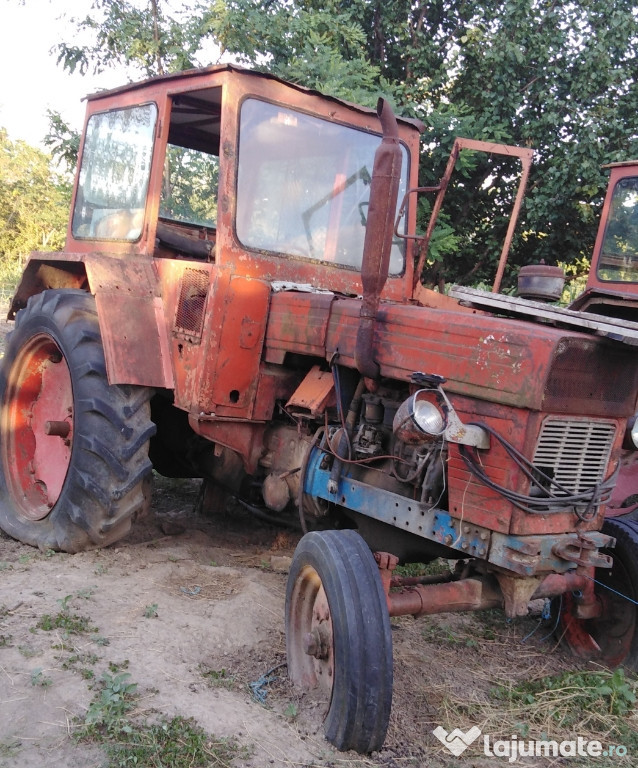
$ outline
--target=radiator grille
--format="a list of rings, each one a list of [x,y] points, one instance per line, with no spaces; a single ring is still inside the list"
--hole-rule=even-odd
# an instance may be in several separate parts
[[[595,421],[581,421],[550,418],[545,420],[537,445],[534,457],[534,465],[541,469],[558,483],[573,493],[577,493],[604,481],[615,436],[616,424],[607,422]]]
[[[181,279],[180,293],[173,331],[178,334],[183,334],[197,341],[201,340],[205,306],[209,284],[209,273],[205,270],[185,269]]]

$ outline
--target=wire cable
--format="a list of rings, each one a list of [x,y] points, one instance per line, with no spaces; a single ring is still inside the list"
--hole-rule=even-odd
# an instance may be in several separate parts
[[[540,491],[540,495],[521,494],[504,487],[489,478],[482,466],[474,448],[459,444],[459,452],[467,468],[479,481],[505,498],[515,506],[527,513],[547,515],[564,511],[566,507],[571,507],[579,519],[584,522],[591,520],[596,515],[598,506],[608,501],[614,488],[618,469],[607,479],[582,491],[573,492],[538,468],[492,428],[481,421],[473,424],[486,430],[504,449],[531,484]]]

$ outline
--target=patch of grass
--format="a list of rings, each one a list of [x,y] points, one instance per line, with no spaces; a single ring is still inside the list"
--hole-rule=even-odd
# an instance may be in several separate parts
[[[69,608],[69,603],[73,599],[74,595],[68,595],[57,601],[61,605],[61,610],[57,615],[44,614],[37,623],[36,627],[44,631],[52,631],[56,629],[61,629],[65,637],[72,634],[84,634],[98,631],[97,627],[92,626],[90,618],[71,612]]]
[[[582,722],[582,713],[587,712],[597,715],[623,716],[628,714],[636,703],[636,683],[627,679],[622,667],[611,672],[607,670],[572,672],[567,672],[533,681],[526,681],[511,687],[498,686],[492,690],[491,695],[495,700],[504,699],[516,705],[520,704],[534,706],[540,711],[545,711],[562,726],[571,727]]]
[[[635,679],[627,677],[623,669],[608,669],[567,671],[520,682],[505,682],[491,688],[487,701],[447,700],[444,705],[443,727],[457,727],[459,721],[467,727],[472,723],[479,725],[484,734],[491,734],[496,738],[508,738],[515,733],[519,738],[563,741],[581,737],[589,741],[598,740],[604,745],[617,744],[626,746],[628,756],[615,758],[614,765],[631,765],[631,756],[638,752],[638,732],[635,726],[638,684]],[[593,758],[591,763],[583,762],[578,766],[594,766],[601,763]]]
[[[84,722],[75,733],[77,741],[96,743],[102,745],[109,759],[108,767],[114,768],[125,765],[153,768],[160,766],[170,766],[174,768],[190,768],[194,766],[215,766],[219,768],[230,768],[237,757],[249,757],[247,750],[241,748],[234,740],[215,738],[208,734],[192,719],[177,717],[157,722],[138,721],[133,714],[137,699],[137,685],[131,682],[129,673],[113,675],[106,673],[102,677],[100,691],[88,709]]]
[[[123,671],[123,670],[128,669],[130,663],[128,659],[125,659],[124,661],[116,663],[111,661],[108,665],[111,673],[116,674]]]
[[[88,617],[82,616],[65,611],[62,611],[56,615],[44,614],[37,623],[37,628],[46,631],[51,631],[57,629],[61,629],[65,635],[74,634],[82,634],[90,632],[97,632],[97,628],[92,626]]]
[[[48,687],[51,686],[53,682],[52,679],[45,676],[42,668],[35,668],[31,673],[31,682],[32,686]]]
[[[21,747],[21,743],[17,740],[8,742],[0,741],[0,757],[7,758],[15,757],[15,755],[19,752]]]
[[[202,675],[211,687],[220,687],[230,689],[236,686],[236,678],[232,675],[224,668],[218,670],[202,670]]]
[[[5,570],[9,570],[13,568],[12,564],[6,561],[0,561],[0,572]]]
[[[405,577],[418,577],[428,575],[436,575],[449,572],[450,569],[447,561],[441,558],[438,558],[427,563],[407,563],[397,566],[393,572],[396,576]]]
[[[92,586],[87,588],[76,591],[76,597],[82,599],[88,600],[92,598],[97,588],[96,586]]]
[[[26,658],[31,658],[41,654],[41,652],[28,645],[18,645],[18,651]]]
[[[0,647],[12,647],[12,635],[0,635]]]
[[[158,617],[158,603],[152,603],[154,604],[147,605],[144,610],[144,618],[154,618]]]
[[[111,765],[122,766],[124,758],[127,764],[138,766],[171,766],[171,768],[190,768],[197,765],[215,766],[217,768],[230,768],[237,757],[249,758],[248,750],[241,748],[235,740],[210,736],[192,718],[177,717],[148,725],[133,726],[118,737],[118,741],[104,745],[106,752],[112,761]]]
[[[61,665],[63,669],[74,669],[78,667],[78,665],[94,665],[98,662],[99,658],[96,654],[90,653],[74,653],[65,660]]]

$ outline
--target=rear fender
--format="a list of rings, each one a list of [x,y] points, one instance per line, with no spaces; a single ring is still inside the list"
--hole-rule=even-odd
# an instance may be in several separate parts
[[[95,297],[106,362],[108,380],[110,384],[129,384],[159,388],[173,389],[174,383],[167,329],[165,321],[158,277],[152,261],[148,258],[131,256],[122,258],[93,254],[38,254],[30,258],[12,302],[8,317],[13,320],[18,310],[24,307],[29,297],[44,290],[70,288],[90,291]]]

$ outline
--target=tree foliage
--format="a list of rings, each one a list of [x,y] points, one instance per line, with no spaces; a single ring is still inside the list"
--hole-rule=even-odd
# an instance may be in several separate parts
[[[522,264],[543,259],[548,263],[582,263],[592,246],[606,179],[602,164],[638,156],[638,133],[634,125],[638,108],[638,13],[632,0],[601,3],[594,0],[574,0],[566,4],[552,0],[392,0],[202,0],[184,15],[169,16],[166,0],[95,0],[93,9],[103,15],[78,21],[78,31],[94,33],[90,45],[61,43],[59,50],[63,65],[85,71],[126,63],[136,72],[149,75],[192,66],[213,41],[221,55],[231,55],[241,62],[347,99],[373,105],[382,93],[404,114],[419,117],[426,125],[421,163],[421,184],[438,182],[455,136],[530,146],[536,150],[526,203],[510,259],[511,275]],[[491,279],[511,206],[512,164],[474,155],[462,160],[461,182],[452,190],[424,277],[429,282]],[[424,200],[419,211],[424,218],[429,204]]]
[[[141,4],[132,0],[93,0],[90,13],[83,18],[75,17],[69,19],[75,30],[73,42],[61,41],[57,46],[58,63],[70,72],[79,71],[82,75],[88,72],[99,73],[110,67],[128,67],[132,75],[146,77],[191,68],[197,65],[197,54],[207,31],[196,6],[187,12],[183,9],[174,15],[167,12],[168,3],[154,0]]]
[[[21,141],[12,142],[4,129],[0,129],[0,281],[5,282],[18,276],[24,257],[34,250],[52,251],[60,249],[64,244],[70,197],[68,185],[51,171],[49,155]]]

